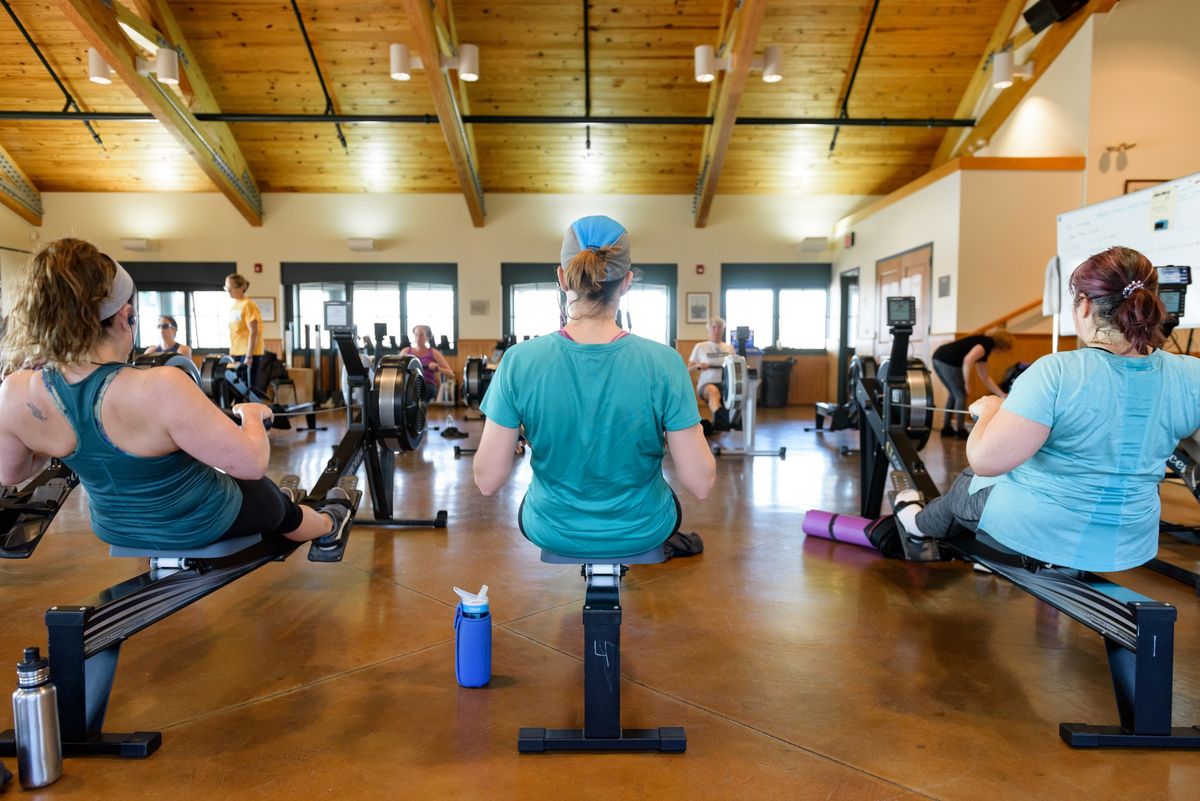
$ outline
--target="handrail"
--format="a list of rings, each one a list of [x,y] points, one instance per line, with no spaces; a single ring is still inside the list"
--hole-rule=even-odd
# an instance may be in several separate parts
[[[971,331],[968,335],[977,335],[986,333],[986,331],[999,326],[1005,327],[1008,321],[1036,308],[1042,304],[1042,298],[1037,298],[1000,317],[997,318]]]

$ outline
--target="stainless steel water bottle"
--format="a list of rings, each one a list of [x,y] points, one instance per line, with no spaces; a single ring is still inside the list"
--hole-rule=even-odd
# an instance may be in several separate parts
[[[62,759],[56,689],[49,679],[49,661],[40,655],[38,647],[24,649],[24,659],[17,665],[18,687],[13,694],[14,725],[19,779],[23,788],[30,789],[48,786],[62,776]]]

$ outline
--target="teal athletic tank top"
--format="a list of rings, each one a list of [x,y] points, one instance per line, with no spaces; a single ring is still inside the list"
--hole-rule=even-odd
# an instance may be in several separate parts
[[[78,475],[87,492],[92,526],[97,536],[109,544],[158,550],[200,548],[217,540],[230,527],[239,512],[242,499],[241,491],[233,479],[180,450],[160,457],[139,457],[119,449],[105,434],[100,418],[101,404],[111,381],[126,364],[106,363],[76,385],[69,384],[58,371],[46,366],[42,380],[58,408],[69,421],[77,438],[76,450],[62,460]]]

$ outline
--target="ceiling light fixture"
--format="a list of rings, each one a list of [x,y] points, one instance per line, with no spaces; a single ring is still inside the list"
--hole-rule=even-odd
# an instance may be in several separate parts
[[[731,65],[731,59],[728,55],[717,57],[713,45],[699,45],[694,50],[694,76],[696,81],[702,83],[712,83],[719,71],[727,71]],[[779,46],[772,45],[766,47],[762,56],[754,57],[751,61],[751,71],[762,71],[762,80],[767,83],[775,83],[782,80],[782,52]]]
[[[88,59],[89,81],[103,85],[107,85],[112,83],[111,75],[112,71],[110,67],[98,51],[94,48],[88,48]]]
[[[1018,66],[1014,66],[1014,53],[1010,50],[1003,50],[994,53],[992,57],[992,86],[996,89],[1006,89],[1012,86],[1016,78],[1021,78],[1027,80],[1033,77],[1034,71],[1034,62],[1030,61]]]
[[[371,252],[376,250],[376,241],[374,238],[362,237],[352,237],[347,239],[347,244],[350,250],[358,252]]]
[[[479,51],[477,46],[472,44],[460,44],[457,56],[440,56],[440,67],[447,70],[452,69],[457,71],[460,79],[467,82],[476,82],[479,77]],[[392,79],[400,81],[409,81],[413,70],[424,68],[421,58],[411,54],[407,45],[394,43],[389,46],[389,72]]]

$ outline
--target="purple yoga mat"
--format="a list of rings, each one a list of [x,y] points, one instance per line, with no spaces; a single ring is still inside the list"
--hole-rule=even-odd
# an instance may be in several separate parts
[[[844,542],[870,548],[874,548],[865,532],[866,528],[874,521],[865,518],[849,515],[841,515],[818,510],[810,510],[804,516],[802,528],[805,534],[840,542]]]

